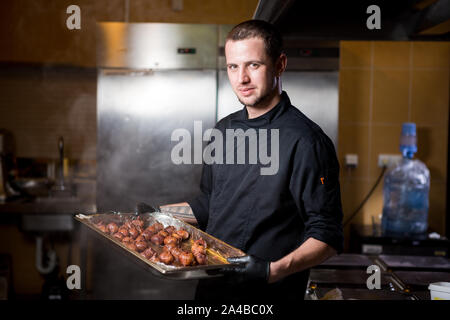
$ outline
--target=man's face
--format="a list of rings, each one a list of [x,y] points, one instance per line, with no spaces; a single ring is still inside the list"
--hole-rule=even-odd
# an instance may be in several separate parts
[[[271,95],[277,89],[276,72],[274,64],[266,52],[263,39],[259,38],[252,38],[248,39],[234,41],[228,40],[225,46],[225,53],[229,80],[232,87],[239,100],[243,105],[256,107],[263,106],[265,99]]]

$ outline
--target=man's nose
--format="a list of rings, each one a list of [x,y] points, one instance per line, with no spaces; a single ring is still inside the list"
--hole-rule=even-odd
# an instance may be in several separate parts
[[[250,80],[249,76],[247,72],[246,68],[241,68],[239,74],[239,82],[242,83],[248,83]]]

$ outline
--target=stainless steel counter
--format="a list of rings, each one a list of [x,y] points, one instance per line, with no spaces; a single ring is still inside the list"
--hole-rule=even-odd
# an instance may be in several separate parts
[[[64,214],[87,213],[96,213],[96,205],[94,200],[84,200],[77,198],[63,198],[59,199],[53,198],[44,198],[42,199],[38,199],[34,201],[16,201],[0,203],[0,215],[5,214]]]
[[[69,232],[73,230],[75,225],[73,216],[78,213],[90,214],[96,212],[96,207],[95,200],[91,199],[69,198],[38,198],[32,201],[19,200],[10,202],[0,203],[0,224],[14,224],[18,225],[21,231],[28,232]]]

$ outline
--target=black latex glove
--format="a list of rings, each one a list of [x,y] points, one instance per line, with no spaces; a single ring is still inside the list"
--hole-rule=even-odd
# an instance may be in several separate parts
[[[136,205],[136,212],[139,214],[141,214],[149,212],[155,212],[160,211],[158,206],[153,206],[146,203],[141,202]]]
[[[223,269],[222,271],[226,277],[227,275],[230,281],[240,283],[246,282],[250,282],[267,283],[268,281],[270,270],[270,262],[261,259],[257,257],[250,255],[239,257],[231,257],[226,260],[231,263],[236,264],[240,264],[239,266],[235,266]]]

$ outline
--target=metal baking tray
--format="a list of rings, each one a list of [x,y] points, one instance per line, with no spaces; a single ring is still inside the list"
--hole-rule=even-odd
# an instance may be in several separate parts
[[[101,213],[89,215],[80,214],[76,214],[74,218],[97,233],[115,244],[142,262],[147,266],[151,267],[151,271],[157,270],[157,275],[172,279],[198,279],[215,277],[220,276],[220,272],[211,272],[217,271],[226,266],[234,266],[227,261],[227,257],[238,256],[245,256],[244,252],[210,235],[187,223],[174,217],[167,213],[157,212],[138,214],[144,222],[144,228],[156,222],[160,222],[166,227],[170,225],[178,229],[182,228],[189,232],[190,236],[188,240],[182,242],[182,248],[188,250],[194,241],[201,238],[207,243],[207,265],[183,266],[181,264],[167,265],[161,262],[153,262],[140,255],[138,252],[128,249],[122,242],[111,235],[103,232],[94,225],[101,220],[106,223],[112,222],[121,223],[128,218],[136,217],[136,213]],[[162,247],[149,242],[149,244],[158,254],[162,251]]]

